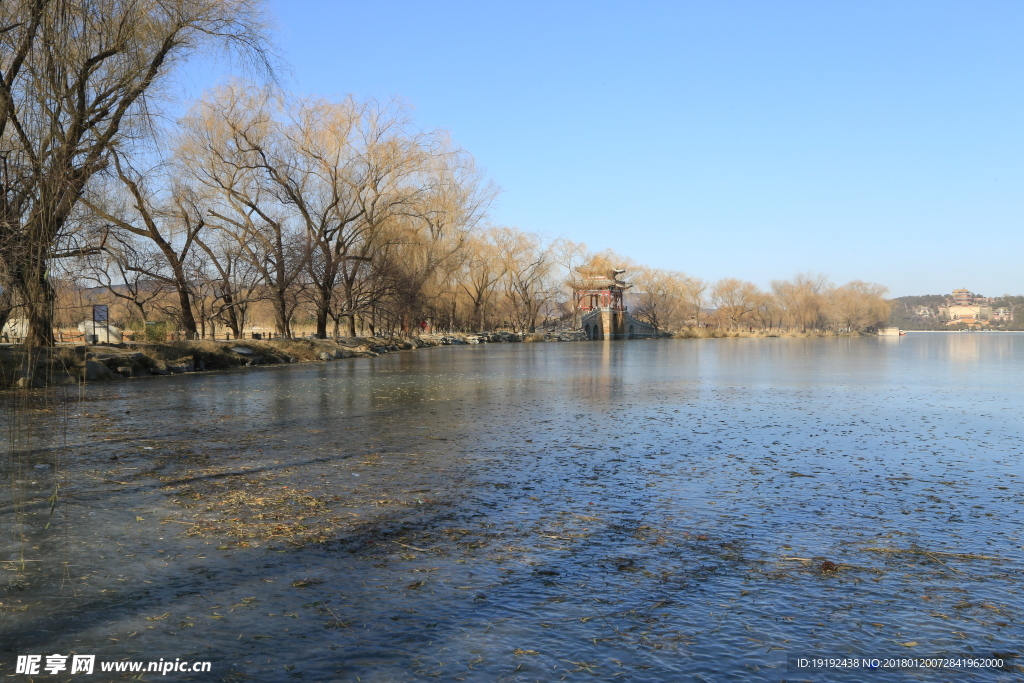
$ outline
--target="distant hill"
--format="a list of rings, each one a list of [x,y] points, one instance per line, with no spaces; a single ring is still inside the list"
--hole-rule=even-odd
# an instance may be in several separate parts
[[[918,316],[916,312],[922,306],[927,307],[934,312],[941,305],[945,303],[948,295],[929,294],[925,295],[900,297],[889,300],[891,311],[889,322],[891,326],[907,330],[941,330],[948,329],[944,322],[931,317]]]
[[[956,326],[946,326],[946,321],[935,317],[938,307],[946,303],[952,295],[923,295],[899,297],[889,300],[891,311],[889,325],[906,330],[943,330],[956,329]],[[1015,330],[1024,330],[1024,296],[1016,295],[1006,295],[996,298],[992,308],[1008,307],[1014,312],[1014,320],[1006,323],[992,324],[990,329]],[[922,306],[931,310],[932,315],[927,316],[918,315],[918,311]]]

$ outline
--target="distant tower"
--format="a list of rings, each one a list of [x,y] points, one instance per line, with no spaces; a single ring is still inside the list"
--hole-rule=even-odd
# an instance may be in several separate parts
[[[953,290],[953,297],[956,305],[963,306],[970,306],[974,301],[974,296],[966,287],[961,289]]]

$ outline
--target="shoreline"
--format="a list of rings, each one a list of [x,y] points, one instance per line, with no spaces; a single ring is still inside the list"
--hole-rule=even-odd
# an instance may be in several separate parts
[[[36,389],[159,376],[226,370],[269,365],[320,362],[358,358],[374,358],[388,353],[451,345],[473,345],[485,343],[523,343],[588,341],[581,330],[527,334],[502,332],[430,334],[406,339],[379,337],[342,337],[335,339],[230,340],[220,341],[201,340],[162,342],[133,342],[87,345],[64,345],[26,350],[22,345],[0,346],[0,391],[23,388]],[[861,333],[760,331],[720,330],[700,328],[667,333],[663,339],[682,340],[690,339],[847,337],[874,336]]]
[[[457,333],[425,335],[409,339],[378,337],[345,337],[326,339],[238,340],[217,341],[203,340],[162,342],[132,342],[88,345],[68,345],[31,349],[18,345],[0,347],[0,390],[68,386],[98,382],[299,363],[325,362],[357,358],[374,358],[388,353],[451,345],[469,345],[485,343],[518,343],[530,341],[574,341],[583,337],[572,333],[527,336],[500,332],[476,334]]]

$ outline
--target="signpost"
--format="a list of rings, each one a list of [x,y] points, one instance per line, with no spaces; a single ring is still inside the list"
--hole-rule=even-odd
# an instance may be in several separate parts
[[[109,327],[109,313],[107,305],[93,305],[93,333],[97,343],[99,342],[98,335],[96,332],[96,324],[100,322],[104,324],[106,334],[104,342],[108,344],[110,340]]]

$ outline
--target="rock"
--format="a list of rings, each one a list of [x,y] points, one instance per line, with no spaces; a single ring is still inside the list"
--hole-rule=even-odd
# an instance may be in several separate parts
[[[544,341],[562,342],[581,341],[586,341],[587,339],[586,333],[581,330],[564,330],[560,331],[548,332],[544,333]]]
[[[489,341],[493,343],[500,343],[521,342],[523,336],[515,333],[501,332],[497,332],[488,336]]]
[[[371,351],[378,355],[383,354],[388,352],[390,350],[386,346],[380,345],[375,346],[371,347]]]
[[[157,375],[168,375],[172,373],[165,368],[159,367],[155,367],[151,369],[152,374]]]
[[[166,368],[170,373],[177,374],[189,372],[194,372],[194,363],[193,359],[189,357],[185,357],[174,361],[168,361],[165,365]]]
[[[246,347],[236,346],[229,349],[236,353],[246,356],[251,356],[255,353],[250,349]]]
[[[82,372],[82,379],[87,382],[92,381],[98,381],[114,379],[114,374],[112,370],[102,363],[92,360],[86,360]]]

